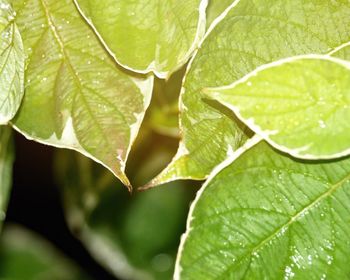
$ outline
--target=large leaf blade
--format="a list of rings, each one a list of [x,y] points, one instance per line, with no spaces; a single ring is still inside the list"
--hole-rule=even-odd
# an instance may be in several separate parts
[[[17,14],[16,20],[23,37],[27,58],[26,80],[26,93],[20,110],[14,122],[15,127],[27,137],[43,143],[76,150],[104,165],[128,186],[129,183],[124,173],[125,164],[131,145],[135,138],[147,107],[150,101],[153,81],[153,76],[145,79],[131,77],[117,67],[115,63],[100,44],[95,35],[81,17],[71,1],[31,0],[26,2],[14,0],[13,4]]]
[[[0,124],[7,124],[15,115],[20,105],[24,92],[24,56],[23,43],[18,28],[14,21],[15,17],[15,14],[8,2],[4,0],[0,0],[0,5]]]
[[[209,95],[231,109],[248,126],[275,147],[296,157],[307,159],[334,158],[350,154],[350,139],[348,119],[350,119],[350,63],[346,61],[324,56],[309,55],[290,58],[264,65],[231,85],[223,87],[208,89]],[[337,141],[333,141],[336,136]]]
[[[243,144],[247,137],[239,125],[232,122],[232,115],[216,104],[210,103],[206,100],[206,96],[203,92],[203,88],[227,85],[243,77],[260,66],[287,57],[311,53],[318,54],[327,54],[350,42],[350,31],[344,27],[350,25],[350,3],[342,1],[332,2],[292,0],[285,1],[279,0],[258,0],[254,1],[242,0],[233,2],[230,7],[216,24],[212,25],[198,51],[191,62],[184,83],[180,103],[180,118],[182,138],[178,151],[172,162],[152,183],[153,185],[176,179],[190,178],[195,179],[204,179],[210,174],[211,170],[226,158],[230,151],[235,150]]]
[[[198,196],[188,219],[189,225],[180,250],[175,274],[177,279],[319,279],[344,279],[349,273],[349,242],[348,238],[350,231],[349,223],[350,161],[348,157],[335,161],[316,163],[298,161],[275,151],[265,143],[261,143],[246,152],[211,178],[205,185]]]
[[[190,56],[196,48],[205,31],[205,11],[208,0],[162,1],[153,0],[132,2],[128,1],[122,1],[106,0],[102,1],[92,0],[75,0],[76,4],[83,15],[87,20],[91,24],[110,52],[121,65],[126,68],[136,72],[145,73],[152,71],[160,78],[170,77],[170,74],[186,63]]]

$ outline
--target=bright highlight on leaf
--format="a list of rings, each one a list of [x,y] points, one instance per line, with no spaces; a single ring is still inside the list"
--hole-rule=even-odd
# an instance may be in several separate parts
[[[325,56],[310,56],[295,57],[265,65],[259,68],[240,80],[228,86],[216,88],[207,89],[209,95],[235,112],[243,122],[275,147],[296,157],[310,159],[333,158],[350,154],[350,63],[345,61]]]
[[[190,56],[196,48],[205,31],[205,11],[208,0],[189,0],[173,1],[145,0],[141,1],[91,0],[75,0],[75,1],[81,12],[87,20],[93,27],[116,60],[126,68],[137,72],[144,73],[152,71],[160,78],[167,78],[173,72],[186,63]]]
[[[172,162],[152,183],[157,184],[168,181],[187,178],[196,179],[205,179],[215,167],[246,141],[247,136],[244,132],[244,126],[235,124],[234,115],[214,101],[209,101],[203,90],[204,88],[228,85],[242,78],[260,66],[288,57],[305,54],[328,54],[350,41],[350,1],[343,1],[295,0],[291,1],[279,0],[233,1],[227,14],[222,15],[216,25],[212,25],[198,51],[190,63],[183,87],[180,103],[181,114],[180,118],[182,138],[178,151]]]
[[[12,167],[14,159],[13,145],[12,140],[12,136],[11,129],[8,127],[0,126],[0,231],[1,229],[3,220],[5,219],[5,215],[11,186],[12,178]]]
[[[24,92],[24,53],[22,39],[17,26],[14,21],[16,15],[7,1],[0,0],[0,124],[7,124],[15,115],[20,105]]]
[[[26,94],[19,113],[14,122],[15,127],[22,133],[28,137],[43,143],[76,150],[104,165],[112,171],[124,184],[130,185],[124,173],[125,164],[131,145],[137,134],[146,109],[149,104],[152,90],[153,78],[142,79],[129,76],[118,67],[101,45],[93,32],[78,12],[71,0],[56,1],[52,0],[29,0],[25,2],[18,0],[13,0],[14,7],[17,12],[16,20],[23,38],[27,57],[26,80]]]
[[[350,273],[350,249],[349,245],[350,225],[350,157],[331,162],[317,163],[304,162],[292,159],[275,151],[265,143],[261,143],[248,151],[206,183],[191,210],[187,232],[180,248],[174,279],[346,279]]]

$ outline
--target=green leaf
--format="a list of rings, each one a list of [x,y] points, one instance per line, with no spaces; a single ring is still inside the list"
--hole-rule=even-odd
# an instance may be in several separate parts
[[[42,279],[59,280],[84,280],[89,279],[84,273],[80,271],[67,259],[50,244],[35,234],[17,225],[6,225],[0,240],[0,279],[7,280],[38,280]]]
[[[350,158],[314,163],[294,159],[275,151],[265,143],[260,143],[243,154],[231,164],[227,162],[226,167],[211,177],[200,192],[191,208],[188,227],[179,250],[178,261],[175,272],[175,279],[347,279],[350,274],[350,240]],[[245,149],[236,154],[237,158]]]
[[[288,58],[264,65],[229,86],[207,89],[210,96],[229,108],[249,127],[276,148],[297,157],[307,159],[334,158],[350,154],[350,125],[348,121],[350,117],[350,62],[326,56],[309,55]]]
[[[228,85],[235,81],[240,79],[260,66],[284,58],[304,54],[327,54],[344,46],[350,41],[350,7],[350,1],[288,0],[243,0],[234,2],[216,25],[212,25],[198,51],[190,63],[183,87],[180,103],[181,114],[180,118],[182,138],[178,151],[171,164],[153,181],[153,185],[172,180],[184,178],[203,179],[207,177],[213,168],[225,159],[230,152],[241,146],[247,138],[238,124],[233,122],[232,112],[228,112],[217,103],[208,101],[203,88]]]
[[[225,10],[227,8],[235,1],[233,0],[210,0],[207,9],[207,23],[206,21],[207,28],[212,24],[214,20],[220,16]]]
[[[152,71],[160,78],[169,78],[170,74],[185,64],[196,48],[205,31],[205,11],[208,0],[163,1],[153,0],[137,1],[91,0],[74,0],[85,18],[99,35],[104,44],[109,51],[121,65],[126,68],[141,73],[146,73]]]
[[[1,230],[2,223],[5,218],[5,214],[11,186],[12,180],[12,167],[14,159],[14,155],[11,129],[8,127],[0,126],[0,228]]]
[[[164,80],[156,78],[155,80],[152,101],[148,111],[148,114],[145,119],[144,123],[150,127],[154,131],[162,135],[179,138],[179,113],[178,102],[180,91],[181,91],[182,81],[185,72],[185,68],[172,74],[168,80]]]
[[[340,58],[345,60],[350,61],[350,42],[344,46],[338,50],[337,50],[333,53],[332,54],[333,58],[334,57]]]
[[[142,280],[151,279],[171,279],[174,267],[176,253],[181,234],[185,229],[185,221],[188,210],[188,206],[194,195],[194,189],[182,182],[177,182],[160,189],[134,193],[132,197],[121,186],[109,172],[84,157],[60,150],[56,155],[57,175],[58,179],[61,183],[67,220],[71,229],[83,243],[93,256],[112,273],[122,279],[138,279]],[[148,136],[141,133],[142,145],[138,147],[137,142],[128,166],[130,177],[136,184],[142,184],[160,169],[171,157],[171,151],[166,147],[170,146],[176,149],[177,141],[171,138]]]
[[[114,173],[124,184],[130,185],[124,173],[125,163],[132,143],[137,135],[139,127],[150,101],[153,80],[151,76],[146,79],[131,77],[121,70],[100,44],[94,33],[81,17],[72,1],[68,0],[57,1],[51,0],[29,0],[24,2],[20,0],[12,0],[14,7],[17,12],[16,21],[21,32],[27,57],[26,80],[26,93],[20,110],[14,122],[15,127],[27,137],[43,143],[76,150],[104,165]]]
[[[7,124],[15,115],[20,105],[24,92],[24,56],[23,43],[18,28],[14,21],[16,15],[7,1],[3,0],[0,0],[0,124]]]

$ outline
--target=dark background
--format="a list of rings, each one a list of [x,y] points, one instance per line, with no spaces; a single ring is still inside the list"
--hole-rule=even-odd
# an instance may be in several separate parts
[[[99,265],[94,260],[79,241],[70,232],[65,222],[60,195],[58,188],[54,181],[53,170],[53,160],[54,148],[31,141],[29,141],[19,134],[15,133],[16,156],[14,165],[13,186],[10,197],[5,226],[7,222],[20,224],[34,231],[50,242],[62,252],[67,257],[71,259],[94,279],[103,280],[116,279]]]

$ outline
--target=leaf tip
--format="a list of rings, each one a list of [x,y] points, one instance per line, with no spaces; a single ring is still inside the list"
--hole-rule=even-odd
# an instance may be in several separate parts
[[[142,186],[137,188],[138,193],[139,192],[143,192],[154,188],[155,187],[156,187],[162,184],[162,182],[158,182],[157,177],[153,179],[149,182]]]
[[[133,188],[129,180],[124,172],[120,172],[116,173],[114,172],[115,175],[122,183],[128,190],[130,194],[133,192]]]

